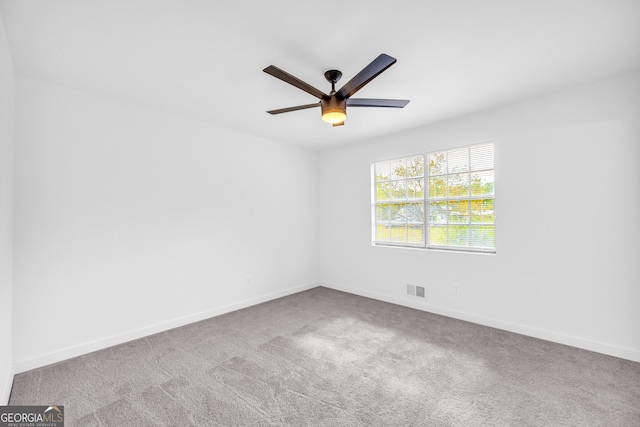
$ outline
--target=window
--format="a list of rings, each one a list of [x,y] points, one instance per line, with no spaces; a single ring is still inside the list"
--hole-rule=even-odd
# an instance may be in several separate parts
[[[375,176],[375,241],[379,242],[417,246],[424,246],[425,238],[425,224],[424,220],[425,198],[424,156],[420,155],[402,159],[383,162],[374,164]]]
[[[495,216],[493,142],[417,155],[405,158],[378,162],[372,165],[373,197],[373,244],[490,252],[495,252]]]

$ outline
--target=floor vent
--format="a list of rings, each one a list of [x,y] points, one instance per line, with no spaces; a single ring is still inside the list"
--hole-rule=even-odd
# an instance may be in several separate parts
[[[416,286],[407,284],[407,295],[425,299],[426,297],[426,292],[425,287],[421,286]]]

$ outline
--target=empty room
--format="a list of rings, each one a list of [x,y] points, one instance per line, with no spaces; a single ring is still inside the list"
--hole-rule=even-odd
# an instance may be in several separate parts
[[[639,426],[640,417],[640,0],[348,1],[344,2],[152,0],[0,0],[0,427],[40,420],[51,426]]]

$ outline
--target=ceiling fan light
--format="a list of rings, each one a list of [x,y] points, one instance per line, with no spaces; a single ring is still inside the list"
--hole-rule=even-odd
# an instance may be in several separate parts
[[[334,95],[328,99],[324,99],[321,101],[322,111],[322,120],[328,123],[333,124],[342,123],[346,118],[346,101],[337,99]]]
[[[346,118],[346,111],[338,108],[330,109],[324,111],[322,115],[322,120],[328,123],[333,124],[339,123],[343,122]]]

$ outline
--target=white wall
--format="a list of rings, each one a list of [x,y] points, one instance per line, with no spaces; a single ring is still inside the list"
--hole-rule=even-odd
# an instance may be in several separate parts
[[[321,152],[321,282],[329,286],[454,317],[640,361],[640,309],[640,223],[637,216],[640,211],[640,72],[383,138]],[[434,150],[488,141],[495,141],[497,255],[485,255],[378,247],[371,247],[371,217],[370,162]],[[423,303],[405,296],[406,284],[427,285],[427,302]],[[452,282],[461,284],[461,295],[452,293]]]
[[[359,144],[324,151],[317,153],[26,78],[17,78],[15,121],[15,145],[12,149],[13,73],[9,62],[1,61],[0,159],[2,176],[0,222],[11,236],[11,167],[15,170],[13,306],[5,301],[11,300],[11,242],[3,237],[0,261],[10,266],[2,271],[2,339],[13,330],[13,361],[18,372],[316,285],[319,276],[327,286],[640,361],[638,262],[640,247],[638,220],[640,171],[640,73],[612,79],[541,98]],[[490,140],[496,143],[497,256],[371,247],[370,241],[370,163],[377,160]],[[428,301],[423,304],[404,296],[406,283],[428,286]],[[3,345],[0,354],[0,375],[10,376],[11,348]],[[543,201],[553,207],[543,215],[531,206]],[[0,41],[0,59],[9,58],[6,42]],[[460,296],[450,291],[453,280],[463,285]],[[243,284],[246,275],[252,276],[253,286]]]
[[[17,80],[15,186],[15,219],[14,360],[18,372],[317,285],[318,273],[317,225],[318,153],[247,135],[19,76]],[[245,276],[251,276],[252,286],[245,286]]]
[[[13,377],[12,362],[12,310],[13,266],[13,166],[14,132],[15,88],[15,73],[2,19],[0,15],[0,405],[7,405]]]

